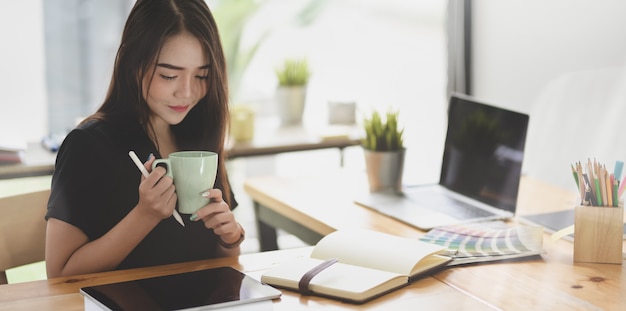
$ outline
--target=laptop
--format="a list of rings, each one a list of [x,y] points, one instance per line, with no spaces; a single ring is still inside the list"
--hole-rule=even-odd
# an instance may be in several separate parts
[[[480,102],[473,98],[462,94],[452,94],[449,100],[447,127],[439,183],[434,184],[404,187],[402,194],[386,193],[366,193],[354,202],[423,230],[427,230],[441,226],[472,222],[507,219],[515,215],[522,164],[529,119],[528,115]]]

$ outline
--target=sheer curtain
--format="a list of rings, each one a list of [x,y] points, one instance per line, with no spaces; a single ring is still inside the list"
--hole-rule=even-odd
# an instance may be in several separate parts
[[[446,28],[447,32],[448,63],[447,96],[452,92],[456,92],[471,95],[471,8],[472,0],[448,0]]]

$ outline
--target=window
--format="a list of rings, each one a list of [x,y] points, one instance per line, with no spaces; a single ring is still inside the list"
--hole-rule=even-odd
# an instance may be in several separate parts
[[[362,108],[394,106],[402,110],[404,115],[416,121],[425,110],[438,109],[445,113],[446,61],[445,19],[446,1],[415,1],[409,0],[375,1],[344,0],[340,1],[327,1],[313,21],[304,27],[293,26],[285,16],[296,16],[302,9],[302,2],[285,7],[285,1],[270,1],[251,18],[242,40],[244,44],[254,44],[254,38],[260,36],[270,23],[280,23],[270,30],[251,61],[238,87],[236,101],[255,104],[260,115],[273,113],[273,93],[277,83],[273,74],[275,66],[287,57],[308,57],[313,74],[309,86],[304,121],[318,125],[327,121],[327,103],[330,99],[353,100]],[[278,15],[282,21],[276,21]]]
[[[326,104],[329,100],[342,99],[354,100],[360,108],[395,106],[413,123],[432,120],[428,113],[434,111],[443,118],[445,111],[446,59],[445,20],[446,1],[413,0],[366,1],[352,0],[316,1],[325,3],[309,22],[299,26],[289,16],[296,16],[308,2],[270,0],[254,2],[261,4],[248,21],[241,42],[244,47],[260,42],[258,49],[243,71],[239,85],[233,87],[233,102],[255,104],[259,115],[271,115],[275,84],[274,67],[287,56],[307,56],[313,71],[308,92],[305,123],[322,124],[326,122]],[[29,64],[27,76],[13,76],[10,88],[8,102],[15,103],[21,112],[16,113],[4,103],[0,109],[3,124],[25,135],[24,139],[35,140],[50,134],[64,134],[75,125],[77,118],[90,114],[101,104],[107,90],[114,58],[123,24],[134,1],[128,0],[103,1],[87,0],[48,0],[44,1],[13,2],[0,5],[3,34],[10,34],[20,27],[27,36],[9,36],[23,45],[19,53],[4,54],[14,59],[3,72],[22,72],[21,64]],[[207,1],[216,13],[223,0]],[[32,80],[44,82],[34,88]],[[39,95],[25,99],[22,94]],[[48,124],[33,129],[33,124]]]

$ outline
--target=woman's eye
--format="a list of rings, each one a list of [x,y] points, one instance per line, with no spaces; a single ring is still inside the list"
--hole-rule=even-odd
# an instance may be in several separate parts
[[[168,80],[172,80],[176,78],[176,76],[168,76],[161,74],[160,76],[164,79]]]
[[[202,80],[206,80],[208,79],[208,75],[206,76],[196,76],[197,79]]]

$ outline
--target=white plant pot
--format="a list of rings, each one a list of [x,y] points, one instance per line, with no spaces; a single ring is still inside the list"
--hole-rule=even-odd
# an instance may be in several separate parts
[[[306,86],[279,86],[276,91],[276,98],[278,110],[281,122],[281,125],[297,125],[302,123],[302,118],[305,106],[306,96]]]
[[[356,122],[356,103],[352,101],[328,101],[328,123],[332,125],[354,125]]]
[[[402,193],[402,182],[404,166],[405,149],[397,151],[373,151],[364,149],[366,167],[370,192],[387,192]]]

